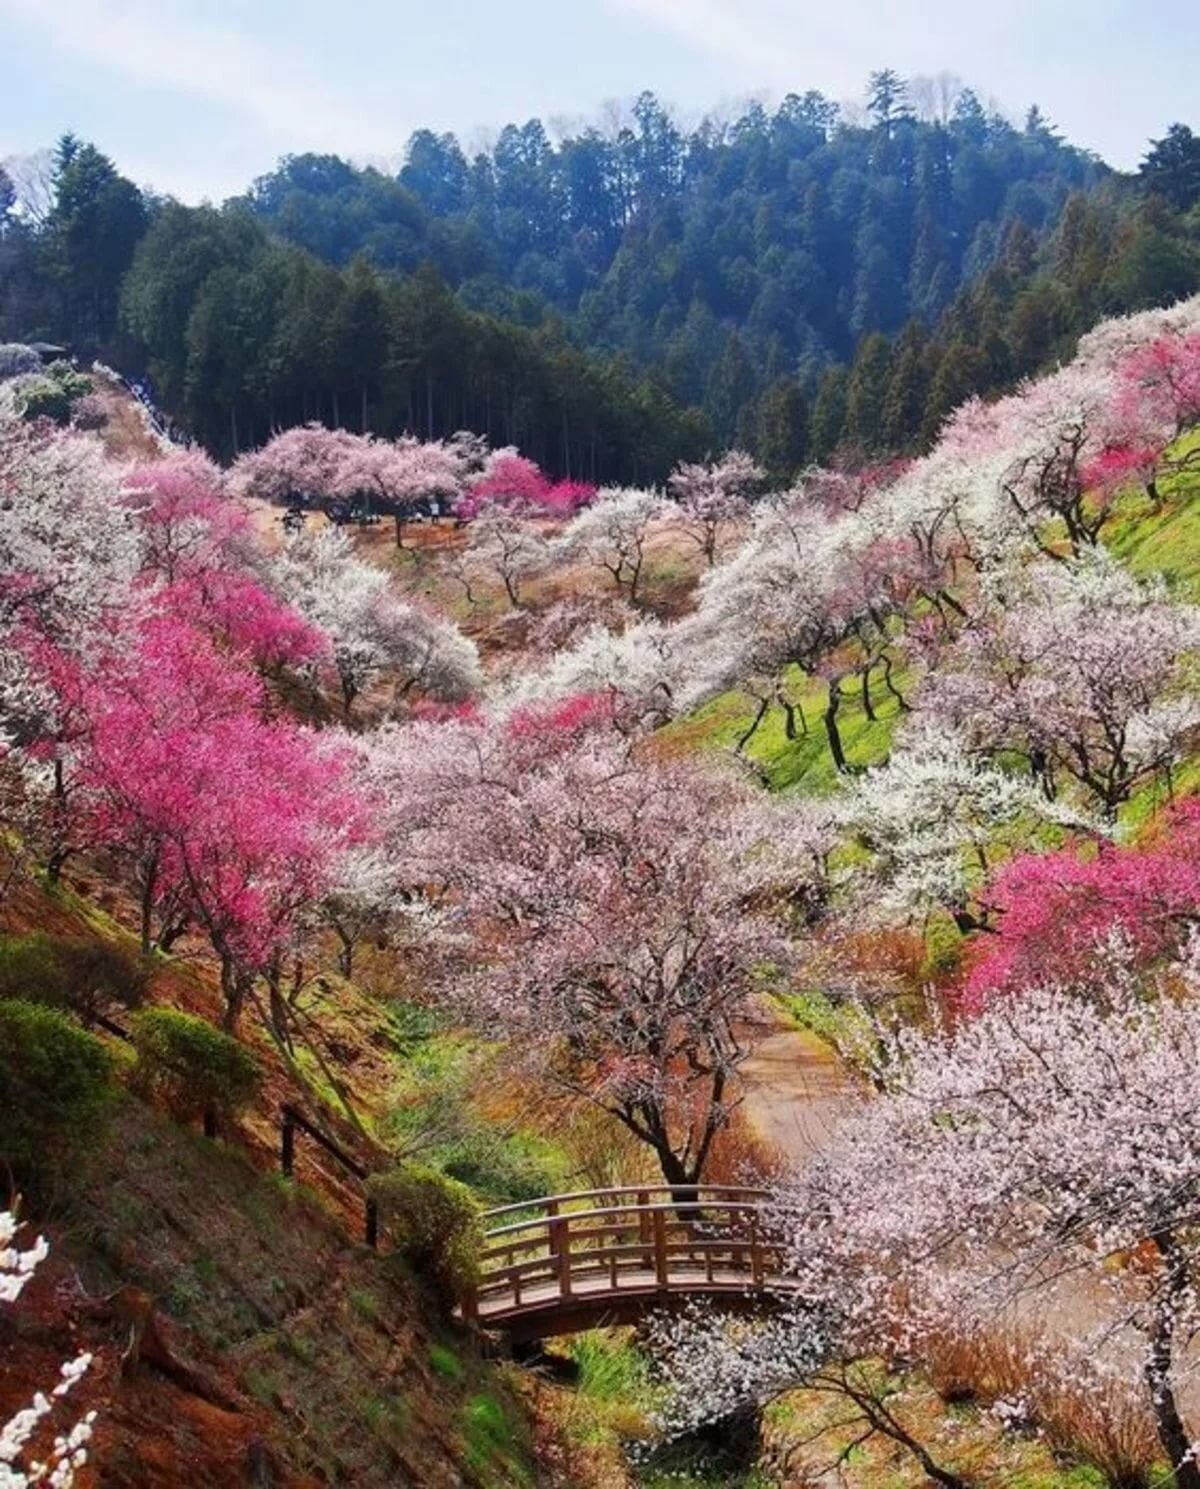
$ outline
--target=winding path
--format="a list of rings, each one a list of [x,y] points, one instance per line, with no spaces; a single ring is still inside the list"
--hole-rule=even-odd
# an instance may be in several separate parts
[[[827,1148],[840,1120],[855,1104],[853,1088],[835,1052],[811,1032],[780,1024],[758,1042],[740,1069],[745,1088],[744,1111],[757,1136],[777,1150],[790,1163],[800,1163]]]

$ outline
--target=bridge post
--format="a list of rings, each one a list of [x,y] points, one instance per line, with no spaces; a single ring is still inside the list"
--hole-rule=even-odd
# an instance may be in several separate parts
[[[568,1300],[572,1294],[572,1286],[570,1261],[569,1218],[556,1215],[549,1220],[551,1247],[551,1255],[557,1257],[557,1273],[560,1297]]]
[[[666,1217],[663,1209],[656,1209],[653,1215],[653,1229],[655,1268],[656,1279],[659,1291],[664,1294],[668,1291],[669,1281],[666,1224]]]
[[[764,1281],[763,1258],[759,1237],[757,1215],[751,1212],[749,1225],[750,1237],[751,1269],[753,1284],[756,1289],[761,1289]]]
[[[554,1221],[560,1215],[558,1200],[551,1200],[546,1203],[545,1207],[548,1223],[548,1246],[550,1257],[557,1256],[558,1236]]]
[[[649,1259],[649,1247],[651,1239],[650,1214],[648,1214],[649,1194],[647,1190],[638,1190],[636,1197],[638,1232],[638,1242],[647,1252],[647,1262]]]

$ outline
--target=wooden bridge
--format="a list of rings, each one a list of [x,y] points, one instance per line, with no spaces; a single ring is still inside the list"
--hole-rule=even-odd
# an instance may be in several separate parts
[[[506,1332],[516,1344],[610,1324],[630,1324],[647,1311],[686,1296],[718,1297],[729,1306],[757,1306],[791,1285],[784,1272],[777,1206],[768,1190],[705,1185],[685,1193],[662,1186],[603,1189],[561,1195],[487,1211],[478,1285],[462,1302],[463,1321]]]

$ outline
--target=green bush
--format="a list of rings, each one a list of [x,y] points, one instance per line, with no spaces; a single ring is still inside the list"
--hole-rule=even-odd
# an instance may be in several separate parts
[[[141,1094],[160,1100],[182,1121],[202,1116],[210,1132],[216,1116],[231,1116],[250,1102],[259,1088],[260,1072],[253,1054],[244,1046],[199,1017],[168,1008],[151,1008],[136,1013],[130,1025],[138,1060],[132,1083]]]
[[[77,372],[69,363],[61,360],[52,363],[41,373],[34,373],[22,381],[19,394],[22,415],[26,419],[47,418],[60,425],[69,424],[73,403],[92,392],[93,384],[90,378]]]
[[[150,976],[149,964],[139,955],[113,943],[36,933],[30,935],[0,939],[0,998],[17,998],[74,1013],[90,1026],[99,1015],[117,1008],[131,1009],[143,1003]]]
[[[57,1010],[15,999],[0,1002],[0,1159],[17,1181],[38,1187],[97,1143],[117,1089],[112,1058],[104,1045]]]
[[[449,1301],[474,1284],[478,1275],[478,1254],[483,1241],[478,1206],[466,1186],[425,1165],[410,1162],[372,1178],[369,1189],[396,1244],[420,1271],[428,1275],[441,1295]]]

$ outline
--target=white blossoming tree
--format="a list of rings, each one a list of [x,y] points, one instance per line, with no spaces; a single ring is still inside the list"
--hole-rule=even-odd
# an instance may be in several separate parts
[[[47,1391],[36,1391],[30,1403],[5,1422],[0,1422],[0,1489],[29,1489],[35,1485],[45,1485],[49,1489],[71,1489],[77,1471],[88,1462],[88,1446],[93,1434],[96,1413],[92,1410],[73,1424],[54,1431],[47,1449],[40,1450],[35,1446],[51,1425],[50,1420],[59,1405],[88,1370],[94,1357],[85,1351],[61,1366],[59,1381]],[[0,1303],[16,1302],[50,1249],[41,1236],[27,1251],[14,1245],[19,1223],[11,1212],[0,1212]]]

